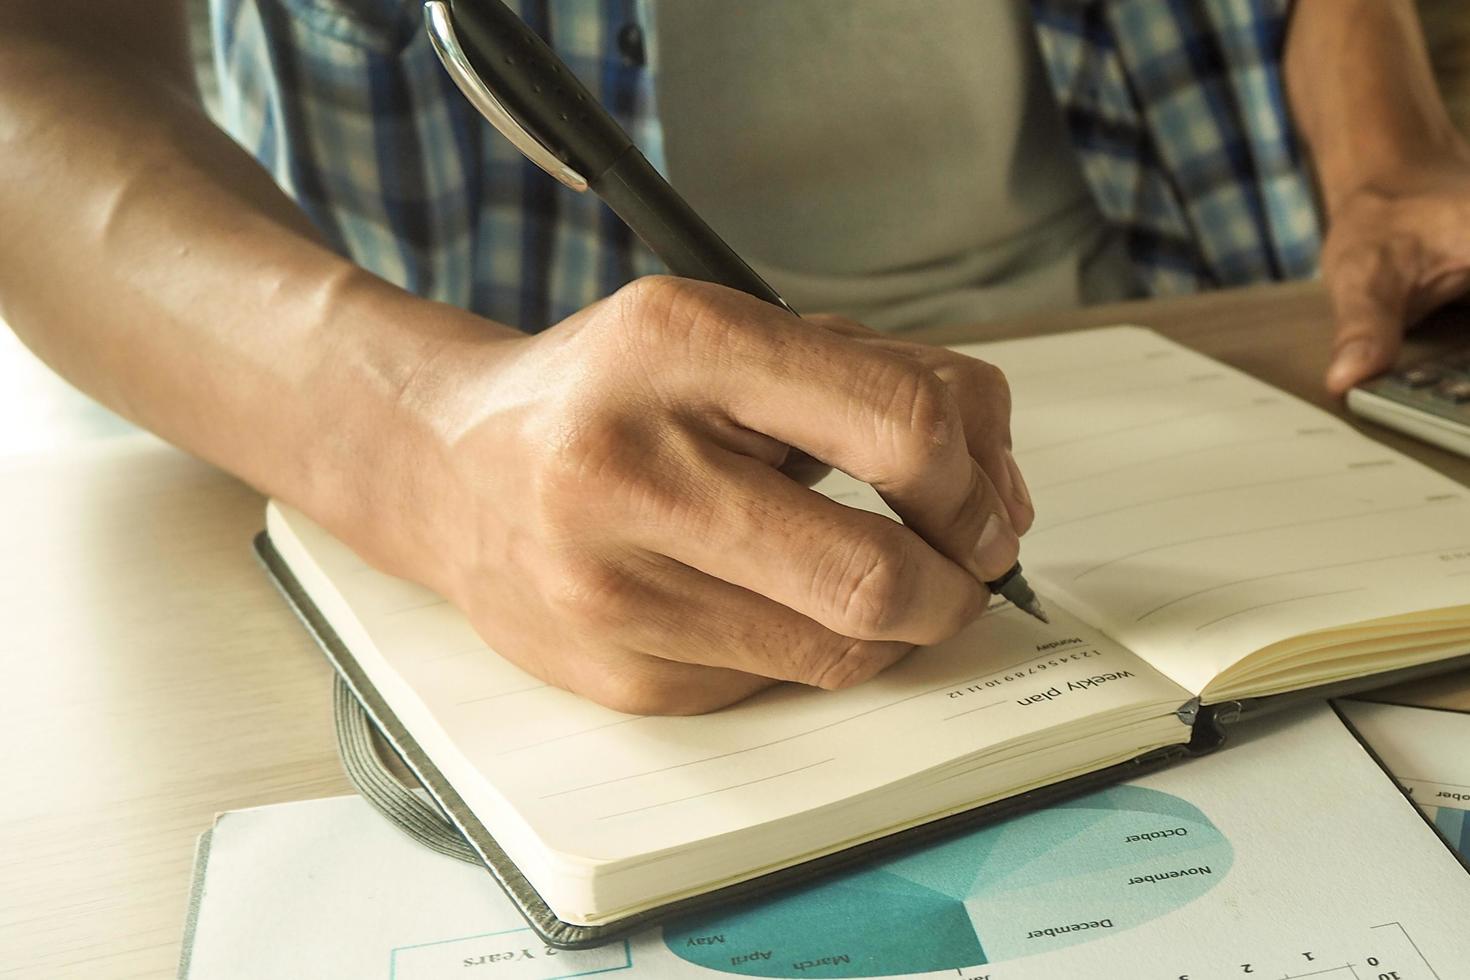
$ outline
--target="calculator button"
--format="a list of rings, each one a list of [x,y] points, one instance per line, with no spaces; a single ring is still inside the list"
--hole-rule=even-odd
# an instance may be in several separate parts
[[[1439,396],[1457,404],[1462,404],[1470,402],[1470,379],[1450,379],[1443,382],[1435,389],[1435,393]]]
[[[1420,365],[1402,371],[1398,376],[1398,380],[1412,388],[1424,388],[1439,382],[1445,373],[1433,365]]]

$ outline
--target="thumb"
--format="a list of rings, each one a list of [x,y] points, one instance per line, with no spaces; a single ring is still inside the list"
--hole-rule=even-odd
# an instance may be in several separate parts
[[[1388,369],[1393,365],[1399,346],[1401,330],[1398,318],[1389,316],[1362,317],[1339,325],[1333,357],[1326,376],[1326,386],[1332,394],[1341,396],[1356,384]]]
[[[1333,358],[1326,374],[1326,387],[1335,395],[1342,395],[1356,384],[1391,367],[1399,351],[1407,309],[1407,292],[1394,270],[1380,269],[1379,275],[1345,282],[1339,279],[1331,284],[1336,323]]]

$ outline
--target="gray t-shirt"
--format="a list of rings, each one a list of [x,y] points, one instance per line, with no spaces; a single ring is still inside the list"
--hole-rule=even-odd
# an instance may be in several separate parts
[[[669,179],[712,226],[801,312],[840,312],[882,329],[978,320],[1118,298],[1134,292],[1120,239],[1107,229],[1087,190],[1044,76],[1024,0],[863,0],[854,3],[807,0],[656,0],[658,91]]]

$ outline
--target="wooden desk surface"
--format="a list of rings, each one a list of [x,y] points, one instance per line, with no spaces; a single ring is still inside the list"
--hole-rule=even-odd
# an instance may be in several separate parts
[[[0,770],[8,783],[0,813],[0,977],[172,977],[183,921],[194,840],[222,810],[348,792],[331,740],[329,668],[255,563],[249,540],[262,524],[262,498],[230,478],[146,436],[114,438],[67,454],[0,462],[0,507],[6,526],[0,558]],[[1313,285],[1293,285],[1164,302],[1098,308],[988,326],[927,332],[924,339],[952,342],[1123,322],[1144,324],[1325,406],[1330,404],[1318,387],[1331,330],[1324,298]],[[1470,710],[1469,673],[1396,695]],[[1470,463],[1375,429],[1374,434],[1459,480],[1470,484]]]

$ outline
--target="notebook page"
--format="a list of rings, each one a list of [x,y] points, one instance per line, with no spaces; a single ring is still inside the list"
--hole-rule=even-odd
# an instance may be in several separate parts
[[[1192,691],[1200,692],[1217,674],[1254,650],[1299,634],[1419,610],[1459,606],[1462,630],[1470,618],[1470,495],[1466,488],[1367,438],[1342,421],[1274,388],[1141,328],[1117,327],[1066,335],[959,348],[1001,366],[1013,387],[1015,452],[1035,501],[1038,519],[1021,546],[1028,578]]]
[[[514,810],[550,848],[594,862],[618,860],[736,831],[873,790],[934,765],[1006,744],[1070,721],[1095,735],[1149,718],[1163,734],[1146,747],[1187,740],[1188,730],[1170,714],[1188,695],[1137,658],[1058,608],[1049,627],[1008,606],[998,607],[951,642],[921,651],[873,681],[836,693],[785,684],[723,711],[693,718],[629,716],[544,684],[489,650],[455,608],[426,589],[375,571],[302,514],[272,502],[267,515],[271,539],[401,719],[482,819]],[[1131,756],[1143,749],[1097,737],[1081,751]],[[531,855],[515,853],[505,824],[492,824],[498,838],[523,867]]]

